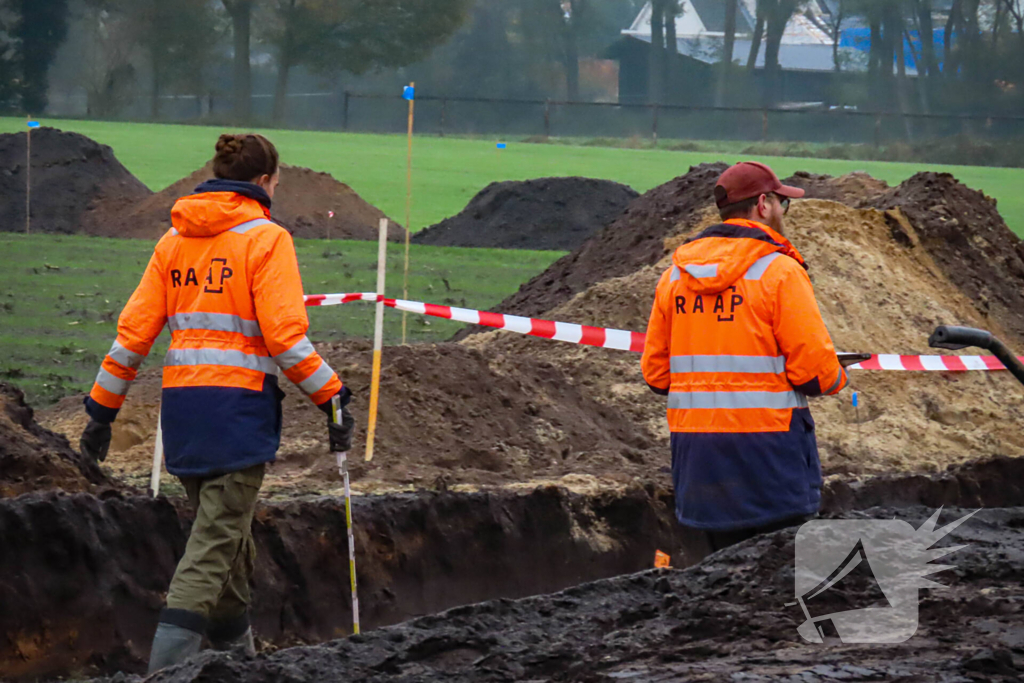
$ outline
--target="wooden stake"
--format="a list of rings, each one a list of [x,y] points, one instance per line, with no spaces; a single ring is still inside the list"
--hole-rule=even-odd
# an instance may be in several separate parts
[[[32,127],[30,126],[27,133],[26,178],[26,234],[30,234],[31,182],[30,184],[31,166],[31,135]]]
[[[370,401],[365,460],[368,462],[373,460],[374,443],[378,410],[380,384],[384,305],[383,300],[385,289],[387,234],[388,222],[387,218],[381,218],[379,225],[377,292],[376,312],[374,330],[374,343]]]
[[[413,89],[413,96],[408,101],[407,166],[407,188],[405,212],[405,246],[404,269],[403,296],[405,300],[409,299],[408,285],[409,279],[411,224],[410,225],[412,186],[412,153],[414,118],[415,82],[410,82],[409,87]],[[402,313],[402,345],[407,342],[407,312]]]
[[[162,423],[162,419],[158,412],[158,421],[155,440],[151,480],[151,486],[152,494],[154,498],[158,496],[161,476],[161,469],[163,458]]]
[[[352,611],[353,634],[360,634],[360,625],[356,570],[354,534],[354,525],[352,515],[350,479],[347,457],[348,452],[336,452],[337,463],[344,482],[344,487],[347,535],[349,555],[350,583]],[[337,395],[332,398],[332,407],[335,424],[342,424],[342,410],[340,404],[340,399]]]

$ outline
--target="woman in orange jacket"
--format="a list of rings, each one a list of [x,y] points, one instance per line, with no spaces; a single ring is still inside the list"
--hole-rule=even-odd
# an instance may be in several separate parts
[[[166,324],[173,339],[164,361],[161,417],[167,471],[180,478],[196,516],[183,557],[177,566],[152,646],[149,672],[174,664],[198,652],[205,635],[218,648],[237,646],[255,652],[249,620],[249,583],[256,554],[250,526],[266,463],[274,461],[280,440],[282,414],[279,370],[327,414],[331,451],[349,450],[354,421],[345,407],[351,394],[306,337],[308,323],[296,255],[290,234],[270,219],[270,207],[279,179],[279,156],[273,145],[261,135],[221,135],[213,162],[214,178],[174,204],[171,229],[160,239],[139,285],[119,317],[117,339],[104,360],[85,407],[91,419],[81,438],[82,452],[103,461],[109,448],[111,427],[139,367]],[[330,404],[337,395],[343,407],[341,423],[334,423]]]

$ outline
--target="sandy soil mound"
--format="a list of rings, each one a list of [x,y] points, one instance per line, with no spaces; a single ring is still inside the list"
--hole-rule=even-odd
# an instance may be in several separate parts
[[[44,127],[32,132],[31,182],[32,196],[31,232],[103,234],[108,215],[126,211],[151,195],[151,191],[117,160],[111,148],[81,135]],[[0,135],[0,170],[4,178],[0,195],[0,230],[17,232],[25,230],[26,184],[26,133]]]
[[[294,237],[312,239],[344,239],[377,240],[379,221],[385,214],[361,198],[354,190],[327,174],[300,167],[282,164],[280,184],[274,198],[272,213],[275,220],[293,232]],[[157,239],[171,227],[170,212],[177,198],[191,194],[200,183],[213,178],[212,162],[127,210],[107,211],[107,235],[112,236]],[[404,241],[404,229],[392,220],[389,230],[389,240]],[[330,210],[335,212],[334,219],[329,217]]]
[[[497,182],[489,184],[473,198],[462,212],[416,234],[412,240],[417,243],[445,246],[483,247],[516,249],[567,250],[576,249],[591,236],[615,220],[638,194],[627,186],[610,181],[576,177]]]
[[[20,495],[25,492],[50,489],[61,489],[65,491],[86,491],[109,482],[94,462],[73,450],[65,438],[41,427],[36,421],[33,410],[25,404],[23,392],[10,385],[0,382],[0,498]]]
[[[807,259],[823,316],[839,350],[910,354],[938,352],[927,347],[927,337],[937,324],[985,325],[1008,341],[1021,342],[1001,322],[981,317],[970,298],[953,285],[922,245],[917,232],[899,212],[852,208],[832,201],[806,200],[794,204],[787,221],[787,233]],[[951,464],[990,454],[1024,455],[1024,439],[1018,426],[1024,422],[1024,391],[1008,373],[904,373],[859,371],[852,374],[852,387],[860,392],[860,412],[852,409],[849,392],[811,402],[818,425],[819,445],[826,474],[856,474],[892,471],[937,471]],[[496,371],[509,371],[524,356],[553,364],[595,399],[660,436],[663,464],[669,464],[663,399],[650,393],[642,381],[638,355],[532,339],[493,331],[462,342],[491,358]],[[669,262],[666,256],[659,265],[643,268],[628,276],[601,282],[542,316],[549,319],[644,331],[657,279]],[[696,227],[666,240],[666,248],[674,248],[685,236],[718,221],[712,209],[703,211]],[[899,226],[900,239],[894,238],[894,226]]]
[[[1019,653],[1024,592],[1016,578],[1024,568],[1024,508],[984,509],[941,543],[967,546],[944,559],[956,568],[934,576],[942,586],[922,591],[916,637],[898,645],[844,644],[836,637],[818,645],[802,641],[797,630],[806,617],[794,600],[795,529],[763,536],[725,550],[687,570],[656,570],[580,585],[552,595],[469,605],[321,646],[294,648],[248,660],[212,651],[157,675],[151,681],[186,683],[215,680],[260,683],[274,681],[400,681],[414,683],[442,680],[481,682],[642,680],[663,682],[701,680],[805,681],[812,683],[855,680],[1018,681],[1024,669]],[[813,601],[816,617],[871,604],[880,591],[873,574],[853,572]],[[875,508],[859,516],[887,520],[897,514],[917,529],[931,510]],[[941,522],[954,521],[968,510],[947,509]]]
[[[510,372],[494,371],[480,352],[452,344],[385,348],[379,422],[373,463],[362,463],[371,365],[370,347],[365,341],[317,345],[355,394],[353,409],[359,425],[353,453],[359,455],[352,470],[357,489],[368,491],[407,486],[491,485],[557,478],[566,475],[589,475],[619,482],[655,476],[660,465],[647,459],[656,441],[647,430],[595,401],[551,364],[523,359]],[[327,452],[325,417],[285,379],[284,430],[278,463],[266,481],[268,489],[325,491],[336,487],[339,479],[334,461]],[[150,367],[141,373],[116,423],[109,464],[115,473],[144,486],[150,469],[160,393],[160,371]],[[41,413],[46,426],[77,439],[86,421],[80,398],[70,397]]]
[[[951,282],[970,297],[981,314],[988,319],[999,321],[1019,338],[1024,339],[1024,243],[1006,225],[998,211],[995,200],[958,182],[949,174],[919,173],[885,194],[868,203],[882,209],[899,207],[916,230],[920,242]],[[894,225],[894,238],[902,240],[898,226]]]

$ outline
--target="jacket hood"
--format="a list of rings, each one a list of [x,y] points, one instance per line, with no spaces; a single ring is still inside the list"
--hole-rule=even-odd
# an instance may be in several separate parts
[[[776,252],[789,256],[806,268],[803,258],[787,239],[766,225],[749,220],[733,219],[707,229],[679,247],[673,255],[672,261],[691,290],[701,294],[715,294],[728,288],[745,275],[758,259]]]
[[[261,218],[270,218],[270,199],[262,188],[254,184],[216,179],[202,183],[196,189],[196,193],[178,199],[171,211],[173,227],[182,235],[188,237],[208,237],[217,235],[248,221]]]

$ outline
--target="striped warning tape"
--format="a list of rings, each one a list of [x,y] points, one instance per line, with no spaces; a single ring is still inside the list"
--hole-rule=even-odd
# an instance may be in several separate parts
[[[645,333],[558,322],[426,303],[384,298],[384,305],[399,310],[471,324],[476,324],[538,337],[571,343],[643,353]],[[993,356],[955,356],[876,354],[866,361],[849,366],[850,370],[929,371],[955,372],[1005,370],[1003,364]],[[379,296],[374,293],[346,293],[342,294],[306,295],[305,300],[307,306],[335,305],[359,301],[376,302]]]

